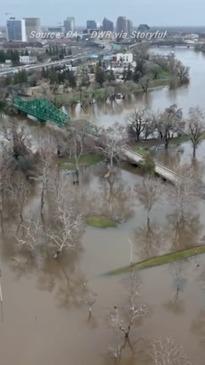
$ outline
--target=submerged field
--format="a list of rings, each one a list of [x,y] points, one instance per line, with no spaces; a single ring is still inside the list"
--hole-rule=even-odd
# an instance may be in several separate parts
[[[137,168],[121,164],[114,169],[114,174],[108,175],[106,160],[101,155],[86,153],[79,160],[79,183],[74,179],[75,161],[69,158],[64,158],[48,163],[53,150],[53,134],[31,122],[25,128],[35,137],[37,146],[49,146],[40,171],[37,179],[20,178],[14,173],[6,182],[4,200],[0,202],[4,205],[3,219],[0,215],[1,230],[0,251],[0,305],[0,348],[2,364],[59,365],[110,365],[118,363],[125,365],[153,365],[153,346],[159,346],[161,340],[166,349],[173,348],[180,365],[184,364],[180,346],[192,364],[204,365],[205,323],[204,319],[205,281],[205,269],[204,240],[205,234],[204,173],[205,141],[200,144],[197,153],[197,163],[192,164],[192,149],[190,143],[183,139],[172,145],[166,154],[161,146],[151,150],[154,157],[162,163],[173,169],[184,166],[194,172],[193,184],[186,189],[181,202],[179,191],[169,184],[154,177],[155,194],[150,211],[146,203],[144,185],[145,175]],[[189,50],[179,50],[183,61],[195,65],[195,77],[189,87],[171,91],[166,88],[149,93],[146,98],[141,96],[130,106],[117,105],[113,111],[106,106],[89,114],[90,119],[101,125],[119,121],[123,123],[127,115],[136,105],[165,106],[175,103],[185,108],[193,101],[204,102],[202,71],[205,59]],[[131,343],[123,347],[125,335],[121,328],[128,330],[130,315],[135,323],[129,336]],[[191,187],[198,187],[200,182],[200,192],[192,194]],[[119,348],[123,356],[118,362]],[[201,77],[196,78],[201,68]],[[3,168],[1,176],[5,174]]]

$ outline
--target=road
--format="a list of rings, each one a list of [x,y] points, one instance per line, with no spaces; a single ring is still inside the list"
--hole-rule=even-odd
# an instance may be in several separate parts
[[[61,60],[43,63],[31,65],[24,65],[16,67],[12,67],[6,70],[2,71],[0,71],[0,77],[5,77],[16,73],[22,70],[28,71],[32,71],[39,70],[45,68],[49,68],[54,66],[58,66],[73,62],[78,60],[82,60],[87,59],[90,57],[93,52],[87,50],[87,51],[79,53],[74,56],[68,56],[65,58]],[[100,53],[98,50],[97,54],[99,55],[103,55],[108,52],[106,50],[102,51],[101,49]]]
[[[173,171],[162,165],[156,161],[154,161],[155,163],[155,173],[159,176],[163,178],[165,180],[175,185],[180,182],[180,177]],[[144,161],[144,159],[142,155],[133,151],[133,150],[125,148],[123,148],[122,153],[122,157],[126,160],[134,164],[138,165]]]

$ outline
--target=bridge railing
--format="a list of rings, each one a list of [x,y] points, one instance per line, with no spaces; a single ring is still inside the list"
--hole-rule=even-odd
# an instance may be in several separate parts
[[[160,163],[154,159],[155,166],[158,168],[159,168],[166,173],[172,176],[174,181],[176,181],[180,178],[178,174],[174,171],[168,168]],[[143,160],[144,158],[145,157],[141,154],[137,152],[130,149],[128,148],[130,147],[125,146],[123,149],[128,152],[134,155],[138,156],[139,159]]]

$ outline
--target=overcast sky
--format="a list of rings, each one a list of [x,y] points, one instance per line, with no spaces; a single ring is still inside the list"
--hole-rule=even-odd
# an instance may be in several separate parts
[[[75,16],[77,24],[84,25],[87,19],[95,19],[100,23],[104,15],[114,21],[120,15],[125,15],[131,19],[136,25],[140,23],[146,23],[150,25],[205,25],[205,0],[118,0],[32,0],[1,0],[0,11],[0,25],[5,24],[8,14],[17,18],[31,16],[36,16],[40,17],[43,25],[56,25],[62,22],[66,16]]]

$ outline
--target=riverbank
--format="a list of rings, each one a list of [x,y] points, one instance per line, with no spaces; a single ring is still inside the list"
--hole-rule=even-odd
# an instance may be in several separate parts
[[[75,106],[81,102],[82,107],[88,105],[110,102],[113,95],[117,95],[114,101],[118,100],[118,94],[123,100],[128,100],[132,99],[132,96],[136,96],[140,94],[144,94],[144,90],[140,84],[136,84],[132,82],[124,82],[126,83],[115,84],[117,85],[110,84],[105,87],[101,88],[85,88],[81,90],[72,90],[72,92],[62,94],[53,96],[53,100],[58,107],[64,106],[69,108]],[[147,90],[149,92],[159,89],[170,84],[170,78],[161,78],[163,79],[154,80],[150,81]]]
[[[114,270],[107,273],[104,275],[112,276],[124,274],[128,273],[134,270],[142,270],[152,268],[158,266],[166,265],[172,263],[183,260],[187,260],[189,258],[200,255],[205,254],[205,245],[201,246],[189,248],[185,250],[173,252],[162,255],[144,260],[130,265],[125,267]]]

